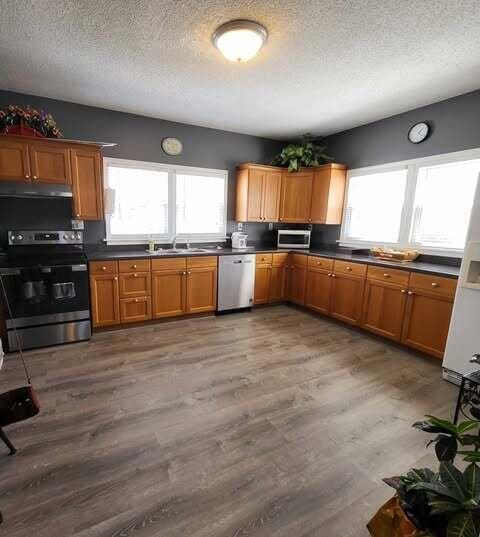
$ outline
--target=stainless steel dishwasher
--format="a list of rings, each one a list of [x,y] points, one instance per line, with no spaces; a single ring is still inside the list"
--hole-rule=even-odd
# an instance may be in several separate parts
[[[219,257],[218,286],[218,296],[217,311],[224,311],[252,307],[254,300],[255,268],[255,254],[241,254],[239,255],[227,255]]]

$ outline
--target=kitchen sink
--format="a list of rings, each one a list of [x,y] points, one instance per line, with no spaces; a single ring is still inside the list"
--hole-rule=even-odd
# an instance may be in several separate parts
[[[151,255],[162,255],[177,254],[200,253],[210,253],[213,251],[212,250],[200,248],[172,248],[168,249],[157,250]]]

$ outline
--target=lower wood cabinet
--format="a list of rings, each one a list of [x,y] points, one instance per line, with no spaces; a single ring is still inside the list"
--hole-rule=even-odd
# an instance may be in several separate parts
[[[101,327],[115,325],[120,322],[120,310],[119,293],[118,274],[94,274],[90,276],[91,307],[92,313],[92,323],[94,327]]]
[[[332,282],[331,273],[321,270],[309,267],[307,275],[305,306],[309,308],[324,314],[328,314],[330,310],[331,296]]]
[[[197,313],[213,311],[216,309],[217,289],[217,276],[216,257],[214,266],[188,268],[188,258],[187,261],[186,301],[186,308],[185,313]]]
[[[305,298],[307,275],[307,256],[300,254],[290,254],[288,264],[286,267],[287,271],[286,278],[286,299],[298,305],[305,305]]]
[[[153,305],[152,316],[157,319],[160,318],[177,316],[185,314],[186,309],[186,267],[180,270],[176,269],[157,271],[152,271],[152,289]]]
[[[268,303],[270,302],[270,288],[272,267],[271,263],[269,264],[256,264],[255,271],[254,303],[258,305]]]
[[[254,299],[254,304],[262,304],[278,302],[285,300],[286,282],[286,270],[288,257],[288,253],[266,253],[266,254],[256,254],[255,286]]]
[[[336,273],[332,275],[332,286],[331,291],[330,314],[331,316],[347,323],[356,325],[360,322],[362,311],[362,304],[365,281],[363,277]]]
[[[151,296],[145,296],[143,297],[120,299],[120,317],[121,323],[127,323],[145,321],[151,319]]]
[[[362,319],[362,327],[381,336],[397,341],[401,339],[405,308],[407,295],[406,290],[403,286],[396,284],[391,284],[368,279],[365,286],[363,314]]]

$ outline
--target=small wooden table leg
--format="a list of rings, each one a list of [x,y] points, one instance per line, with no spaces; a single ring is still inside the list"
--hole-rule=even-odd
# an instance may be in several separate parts
[[[3,441],[9,449],[10,451],[10,455],[14,455],[17,451],[17,450],[11,442],[6,434],[3,430],[4,429],[0,428],[0,439],[3,440]]]

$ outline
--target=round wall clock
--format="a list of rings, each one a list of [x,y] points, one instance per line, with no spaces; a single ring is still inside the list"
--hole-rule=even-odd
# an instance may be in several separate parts
[[[430,126],[425,122],[419,122],[411,127],[408,134],[408,138],[411,143],[417,144],[425,140],[428,136],[430,131]]]
[[[179,139],[172,137],[168,137],[163,139],[161,144],[164,152],[168,155],[172,156],[176,156],[181,154],[183,149],[183,145]]]

